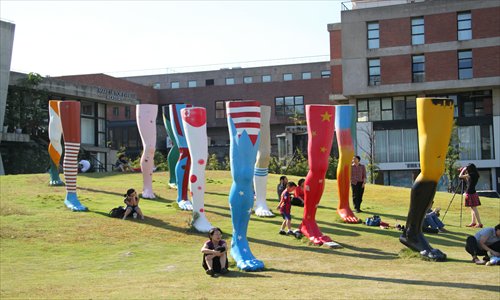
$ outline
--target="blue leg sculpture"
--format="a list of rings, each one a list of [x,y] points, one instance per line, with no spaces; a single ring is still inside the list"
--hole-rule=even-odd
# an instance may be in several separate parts
[[[233,230],[231,250],[231,255],[236,262],[239,269],[246,271],[256,271],[264,269],[264,263],[256,258],[251,252],[247,238],[247,231],[253,204],[254,193],[253,186],[254,166],[256,161],[256,157],[260,141],[260,103],[256,101],[239,101],[237,102],[227,102],[226,104],[228,115],[228,123],[230,139],[230,158],[231,172],[233,180],[229,196],[229,200]]]

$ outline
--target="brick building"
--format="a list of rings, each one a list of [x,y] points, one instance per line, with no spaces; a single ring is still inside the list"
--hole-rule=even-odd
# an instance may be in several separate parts
[[[460,164],[475,163],[481,175],[478,190],[499,190],[500,182],[500,2],[487,0],[467,1],[438,0],[390,1],[365,0],[343,3],[344,9],[341,13],[341,23],[329,24],[332,83],[332,99],[357,105],[358,123],[358,152],[366,158],[371,153],[380,170],[377,182],[389,185],[410,186],[419,170],[418,146],[415,101],[416,97],[431,96],[449,97],[455,101],[455,116],[460,144]]]

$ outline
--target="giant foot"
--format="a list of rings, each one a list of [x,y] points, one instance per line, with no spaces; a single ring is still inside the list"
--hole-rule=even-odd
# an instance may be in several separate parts
[[[405,230],[399,239],[402,244],[415,251],[419,252],[422,257],[435,261],[445,261],[447,257],[446,254],[437,249],[432,248],[425,238],[422,233],[412,234],[409,230]]]
[[[76,193],[68,192],[65,199],[64,204],[65,204],[67,208],[71,209],[73,211],[86,211],[89,209],[88,208],[81,204],[77,197]]]
[[[354,214],[350,208],[351,207],[346,207],[344,208],[339,208],[338,207],[337,212],[344,222],[349,223],[359,223],[359,220]]]

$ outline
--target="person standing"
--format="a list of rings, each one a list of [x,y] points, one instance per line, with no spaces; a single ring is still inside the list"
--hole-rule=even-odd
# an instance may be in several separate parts
[[[364,191],[366,180],[366,170],[364,165],[360,164],[360,156],[354,156],[352,161],[351,170],[351,182],[353,202],[355,210],[358,213],[362,212],[361,208],[360,208]]]
[[[479,213],[477,207],[481,205],[479,197],[476,191],[476,187],[479,177],[480,177],[476,167],[472,162],[466,168],[462,168],[459,178],[466,181],[465,203],[465,206],[471,208],[471,214],[472,220],[470,224],[465,226],[468,227],[482,228],[483,226],[480,219]]]

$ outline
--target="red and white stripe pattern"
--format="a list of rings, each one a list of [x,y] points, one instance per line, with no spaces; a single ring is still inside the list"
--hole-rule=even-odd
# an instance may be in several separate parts
[[[260,103],[257,101],[230,101],[226,102],[227,117],[232,120],[235,125],[239,138],[245,130],[249,136],[251,141],[255,145],[257,139],[260,132],[260,123],[261,119],[260,110]]]
[[[80,148],[80,143],[65,142],[64,147],[64,157],[63,166],[65,178],[66,186],[66,191],[69,192],[76,193],[76,185],[78,169],[78,165],[77,161]]]

